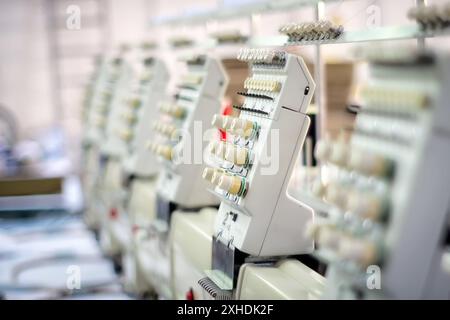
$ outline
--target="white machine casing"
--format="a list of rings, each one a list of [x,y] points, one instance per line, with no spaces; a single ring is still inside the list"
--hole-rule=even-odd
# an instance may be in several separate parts
[[[106,56],[102,56],[98,62],[96,70],[87,89],[86,96],[84,101],[83,120],[84,129],[83,130],[82,143],[83,147],[82,162],[82,172],[83,194],[84,201],[88,205],[85,210],[84,219],[87,225],[92,228],[97,229],[100,222],[97,216],[89,205],[90,204],[94,201],[95,197],[92,191],[94,190],[99,167],[99,160],[98,149],[93,143],[88,134],[93,131],[92,126],[94,126],[92,118],[95,114],[96,106],[99,102],[102,91],[110,75],[110,61]]]
[[[105,250],[111,254],[125,253],[131,245],[132,222],[127,212],[126,204],[131,195],[129,190],[123,186],[124,168],[128,175],[138,173],[134,171],[127,171],[128,168],[135,171],[136,167],[125,167],[127,158],[130,154],[130,150],[138,151],[129,146],[134,142],[140,152],[147,149],[142,141],[148,131],[147,127],[152,118],[146,118],[154,116],[157,100],[150,101],[147,99],[161,99],[164,95],[164,90],[167,83],[168,74],[164,65],[161,61],[153,59],[136,59],[136,61],[130,61],[134,71],[133,85],[136,92],[128,92],[122,103],[117,106],[119,116],[114,125],[119,132],[110,132],[116,137],[108,141],[115,143],[121,140],[121,145],[120,149],[110,150],[114,156],[107,161],[103,186],[103,192],[104,212],[109,212],[116,209],[117,215],[112,216],[107,213],[102,232],[105,241],[101,241]],[[146,172],[156,174],[157,170],[156,163],[147,162],[148,168]],[[145,163],[145,159],[140,159],[141,163]],[[160,76],[156,72],[161,72]],[[120,153],[114,153],[120,150]],[[139,138],[139,141],[134,141]]]
[[[175,211],[172,218],[171,225],[170,250],[171,264],[171,280],[172,298],[179,300],[185,300],[190,293],[194,300],[199,300],[204,298],[204,293],[197,281],[205,276],[204,271],[211,266],[212,237],[215,217],[217,213],[217,209],[211,208],[205,208],[197,212],[191,212]]]
[[[130,141],[123,133],[130,133],[128,127],[131,123],[126,123],[124,115],[127,110],[133,108],[134,113],[134,107],[130,105],[133,88],[138,84],[140,74],[138,72],[143,70],[144,61],[139,58],[140,51],[136,48],[127,52],[122,59],[122,68],[118,83],[112,96],[111,104],[106,121],[105,136],[106,139],[100,147],[100,153],[104,160],[104,169],[100,177],[98,206],[101,218],[100,243],[103,250],[106,254],[113,256],[119,255],[129,247],[131,243],[131,230],[129,220],[127,215],[123,214],[125,210],[124,205],[127,198],[127,190],[123,188],[123,160],[128,153]]]
[[[126,154],[128,150],[127,141],[121,137],[121,130],[123,127],[123,113],[132,89],[136,72],[133,62],[128,59],[124,59],[124,70],[120,78],[120,82],[114,92],[111,103],[110,109],[108,113],[106,124],[105,133],[106,140],[101,144],[101,154],[117,158],[123,158]]]
[[[159,162],[154,154],[148,149],[148,142],[152,140],[155,134],[152,129],[151,123],[158,117],[158,105],[164,97],[169,76],[166,66],[162,60],[154,58],[141,75],[141,83],[137,93],[138,98],[141,102],[141,106],[137,111],[129,156],[124,159],[123,169],[127,175],[135,175],[129,190],[127,206],[123,208],[128,219],[127,229],[131,234],[131,244],[123,250],[124,286],[127,291],[139,295],[152,294],[156,291],[153,285],[155,278],[148,279],[148,263],[152,261],[147,252],[147,229],[155,218],[156,196],[156,177],[160,168]],[[165,288],[160,290],[166,292]]]
[[[283,259],[272,265],[261,265],[248,263],[241,266],[237,283],[235,299],[238,300],[317,300],[321,298],[326,284],[326,279],[322,276],[299,261],[294,259]]]
[[[167,67],[162,60],[154,58],[149,68],[147,67],[141,77],[142,82],[144,77],[150,77],[147,83],[140,87],[139,97],[142,105],[137,112],[131,144],[131,154],[125,159],[124,168],[127,173],[145,177],[154,176],[159,172],[159,163],[154,155],[148,148],[148,142],[152,140],[154,133],[150,124],[158,115],[158,104],[164,99],[169,78]]]
[[[131,230],[129,218],[124,212],[124,205],[127,194],[127,190],[123,190],[122,177],[122,164],[117,158],[113,157],[106,161],[103,175],[101,177],[101,187],[99,203],[98,207],[100,211],[101,220],[100,239],[100,244],[104,253],[111,256],[115,256],[124,252],[129,246],[131,242]]]
[[[222,201],[217,215],[214,234],[217,239],[227,245],[231,245],[243,252],[255,256],[275,256],[305,253],[313,251],[313,243],[306,235],[306,228],[313,218],[313,211],[288,195],[288,186],[293,169],[298,157],[310,123],[309,119],[305,113],[314,92],[315,84],[303,60],[299,57],[282,52],[286,62],[277,65],[252,63],[251,67],[252,79],[276,81],[282,85],[279,93],[273,93],[272,101],[251,97],[246,97],[243,107],[247,109],[241,111],[239,118],[257,122],[260,128],[259,134],[250,151],[254,160],[245,178],[247,182],[247,193],[242,197],[231,195],[217,187],[213,191]],[[264,92],[250,88],[246,93],[258,95]],[[267,160],[277,167],[271,173],[272,168],[267,168]],[[266,114],[251,111],[251,109],[264,110]],[[222,161],[219,166],[225,168],[230,165]],[[272,155],[268,160],[263,155]],[[236,213],[238,217],[232,218]]]
[[[147,230],[155,218],[156,196],[156,178],[160,168],[159,162],[154,154],[148,148],[149,141],[153,140],[155,134],[152,129],[151,123],[158,117],[158,105],[164,97],[169,75],[166,67],[162,60],[154,58],[141,75],[140,86],[136,95],[141,102],[141,106],[136,113],[136,121],[133,131],[129,157],[124,158],[123,169],[127,175],[134,175],[128,194],[127,206],[123,208],[124,212],[128,219],[127,232],[131,232],[131,244],[123,250],[124,286],[127,291],[135,294],[142,295],[152,294],[156,291],[153,285],[155,278],[148,279],[148,264],[153,260],[148,254],[147,239],[148,235]],[[165,288],[160,290],[166,292]]]
[[[219,111],[221,106],[221,101],[228,83],[228,79],[221,62],[211,56],[203,56],[204,63],[199,65],[195,64],[188,64],[188,74],[201,77],[201,83],[195,86],[194,90],[188,89],[181,88],[176,104],[185,109],[186,115],[181,121],[179,129],[184,135],[176,145],[174,149],[191,155],[188,163],[184,163],[182,159],[177,163],[164,159],[164,169],[159,176],[157,187],[157,193],[166,200],[185,208],[198,208],[218,204],[218,200],[212,195],[204,190],[207,185],[201,177],[204,144],[202,127],[205,123],[209,123],[213,114]],[[180,97],[188,97],[191,101],[186,100]],[[200,154],[196,154],[196,150],[200,150]]]
[[[94,116],[94,111],[96,106],[99,102],[102,91],[105,86],[111,71],[110,64],[109,66],[110,60],[106,55],[99,58],[97,62],[96,69],[90,81],[86,90],[85,96],[85,100],[83,102],[83,124],[84,128],[83,132],[82,141],[83,145],[88,146],[90,145],[91,141],[89,141],[88,133],[90,130],[90,126],[95,122],[90,119]]]
[[[93,107],[89,110],[87,140],[98,146],[104,142],[107,136],[107,129],[111,113],[114,107],[123,95],[124,88],[126,88],[129,82],[131,74],[131,69],[125,62],[122,56],[110,57],[107,62],[108,65],[105,77],[106,78],[100,85],[98,93],[93,99]],[[119,64],[115,62],[120,61]]]
[[[127,291],[139,295],[153,294],[155,291],[153,287],[152,281],[147,278],[146,263],[151,260],[148,254],[146,246],[141,244],[148,241],[148,231],[152,222],[156,217],[155,207],[156,199],[155,187],[157,180],[153,177],[145,177],[147,178],[138,177],[133,180],[130,187],[129,198],[126,208],[125,208],[128,219],[128,233],[131,228],[131,244],[123,253],[124,286]]]
[[[103,176],[105,168],[100,160],[101,156],[100,151],[101,145],[106,138],[105,134],[105,130],[107,119],[115,92],[124,86],[128,78],[129,69],[124,63],[122,55],[115,55],[104,58],[102,74],[91,102],[92,106],[88,110],[85,138],[84,142],[88,147],[85,154],[86,166],[84,176],[84,185],[87,206],[85,220],[92,227],[98,229],[103,221],[103,210],[101,186],[103,182]]]

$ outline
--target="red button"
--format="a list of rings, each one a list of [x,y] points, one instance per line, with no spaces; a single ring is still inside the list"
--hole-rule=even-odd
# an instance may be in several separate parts
[[[186,294],[186,300],[191,301],[195,300],[194,298],[194,294],[192,288],[190,288]]]
[[[114,220],[118,218],[118,210],[115,208],[111,208],[109,213],[110,217],[110,219]]]
[[[224,102],[223,105],[223,109],[222,114],[225,115],[231,115],[233,111],[233,108],[231,102]],[[226,141],[227,137],[226,131],[221,129],[219,129],[221,136],[221,140]]]

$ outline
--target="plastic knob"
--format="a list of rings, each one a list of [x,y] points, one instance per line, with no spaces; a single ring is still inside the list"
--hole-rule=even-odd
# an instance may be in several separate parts
[[[316,158],[317,159],[323,161],[328,161],[331,155],[332,148],[332,144],[331,141],[327,140],[319,140],[316,145],[314,154]]]
[[[243,178],[236,176],[231,176],[223,174],[222,174],[217,184],[219,188],[231,194],[236,195],[242,195],[245,189],[245,183],[243,179]]]
[[[343,143],[335,143],[332,148],[330,159],[331,162],[337,165],[345,167],[347,165],[349,156],[349,150],[347,145]]]
[[[326,186],[319,180],[321,179],[318,179],[313,182],[311,190],[313,194],[314,195],[319,198],[322,198],[326,193]]]
[[[127,141],[131,140],[131,139],[133,136],[133,132],[129,130],[123,130],[120,134],[120,135],[123,140]]]
[[[358,264],[363,266],[367,266],[375,262],[377,257],[377,251],[376,247],[374,243],[370,241],[360,239],[356,239],[351,237],[344,237],[341,241],[339,245],[338,251],[338,255],[343,259],[352,261]]]
[[[141,101],[138,99],[131,99],[129,103],[129,105],[133,108],[139,108],[141,105]]]
[[[323,226],[325,227],[320,228],[317,232],[316,238],[319,245],[330,249],[335,250],[339,247],[339,245],[341,238],[341,234],[336,230],[327,226]]]
[[[392,162],[388,159],[380,155],[369,152],[362,150],[352,150],[351,154],[349,158],[349,167],[362,173],[366,175],[384,176],[389,174],[392,167]]]
[[[171,160],[172,158],[172,147],[170,146],[159,145],[157,148],[157,154],[161,155],[163,157],[168,160]]]
[[[329,202],[335,205],[340,208],[345,208],[347,203],[347,194],[346,190],[342,186],[335,183],[331,183],[328,186],[326,190],[325,199]]]
[[[213,117],[211,124],[215,127],[226,130],[230,128],[233,117],[227,115],[215,114]]]
[[[202,178],[208,181],[211,181],[214,173],[216,171],[212,168],[205,168],[204,171],[203,169]]]
[[[364,219],[378,220],[383,214],[385,205],[385,201],[381,198],[375,194],[367,193],[363,194],[360,192],[354,191],[349,194],[347,202],[347,210]]]
[[[178,106],[174,106],[171,110],[170,113],[173,117],[177,118],[181,118],[184,117],[185,113],[185,109],[182,107]]]
[[[226,148],[225,156],[225,160],[229,161],[241,166],[247,164],[248,162],[248,156],[249,156],[247,148],[243,148],[234,146],[230,146]]]
[[[239,118],[236,118],[232,121],[230,129],[233,133],[238,134],[242,136],[247,137],[251,136],[254,131],[255,125],[256,124],[252,121],[248,120]]]

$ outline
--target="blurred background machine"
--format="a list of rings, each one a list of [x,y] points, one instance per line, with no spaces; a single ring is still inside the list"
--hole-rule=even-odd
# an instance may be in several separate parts
[[[118,112],[120,118],[115,125],[115,131],[111,133],[115,138],[115,149],[113,142],[110,146],[112,152],[116,150],[121,152],[119,157],[113,159],[113,163],[108,162],[110,167],[106,169],[103,189],[108,193],[104,195],[104,209],[103,214],[107,217],[104,221],[103,240],[109,254],[120,256],[131,244],[132,218],[127,211],[133,197],[133,189],[137,184],[133,183],[134,178],[140,178],[144,180],[153,180],[157,172],[157,166],[147,150],[148,139],[151,139],[148,122],[154,118],[156,108],[165,95],[165,90],[168,80],[167,70],[161,61],[150,57],[144,51],[134,64],[134,79],[132,86],[127,95],[122,101]]]
[[[316,220],[312,233],[317,241],[318,250],[314,254],[328,263],[326,291],[325,297],[335,299],[350,298],[355,299],[380,298],[413,299],[433,298],[444,299],[449,295],[450,276],[445,270],[447,249],[449,200],[448,187],[449,177],[445,170],[439,170],[450,158],[450,132],[447,120],[450,114],[447,101],[450,70],[448,55],[395,53],[391,56],[384,52],[371,52],[370,78],[361,90],[362,105],[357,117],[355,127],[350,137],[342,136],[334,141],[325,139],[320,141],[316,149],[316,156],[323,163],[320,176],[314,185],[312,192],[330,206],[326,217],[321,217]],[[428,234],[425,239],[418,234]],[[371,277],[364,276],[369,272]]]
[[[136,76],[135,85],[123,106],[121,115],[122,119],[121,125],[118,125],[116,134],[122,139],[127,148],[126,153],[120,159],[110,181],[115,188],[106,200],[106,208],[107,216],[104,227],[105,235],[104,239],[108,244],[110,254],[117,256],[117,263],[122,268],[126,265],[133,270],[133,251],[132,234],[138,226],[146,225],[152,218],[153,211],[152,202],[149,198],[154,197],[153,193],[155,181],[158,171],[157,161],[148,150],[148,142],[152,139],[150,122],[156,118],[157,107],[165,96],[165,91],[168,81],[167,69],[161,60],[151,57],[147,54],[140,57]],[[137,285],[137,281],[130,274],[126,286],[133,290]]]
[[[129,104],[130,108],[123,113],[126,122],[122,137],[130,140],[129,154],[123,159],[122,183],[125,193],[123,201],[117,208],[118,216],[110,216],[111,225],[117,225],[110,230],[117,238],[128,233],[131,239],[122,246],[122,265],[124,269],[126,290],[133,292],[142,293],[142,280],[139,276],[139,272],[136,268],[136,263],[133,241],[133,233],[139,229],[148,227],[154,218],[154,200],[150,200],[155,197],[155,185],[159,169],[158,161],[148,148],[149,143],[154,136],[150,122],[157,118],[159,104],[164,100],[169,77],[166,66],[160,59],[146,56],[144,60],[137,87]]]
[[[117,86],[113,90],[107,93],[111,94],[111,99],[100,121],[104,120],[104,137],[99,146],[99,159],[102,163],[102,170],[98,178],[98,186],[99,192],[97,200],[99,212],[97,212],[100,218],[100,243],[105,254],[120,259],[120,253],[129,238],[128,228],[124,224],[121,228],[119,239],[113,237],[118,233],[111,230],[118,225],[110,224],[110,216],[117,217],[123,201],[124,200],[125,192],[122,187],[122,163],[127,153],[130,134],[123,128],[124,118],[124,114],[127,110],[126,103],[132,92],[135,82],[138,64],[143,64],[143,60],[137,60],[140,53],[138,48],[134,48],[124,47],[125,52],[121,63],[122,67],[119,77]]]
[[[105,162],[100,153],[101,144],[106,140],[106,125],[114,94],[117,89],[122,86],[127,77],[125,74],[130,71],[125,69],[127,68],[123,60],[123,52],[109,57],[104,57],[100,63],[97,75],[93,77],[92,81],[88,88],[88,93],[85,101],[84,114],[85,134],[83,138],[83,159],[82,176],[86,201],[85,219],[88,225],[95,230],[99,231],[101,223],[101,217],[102,208],[100,199],[102,190],[99,188],[105,168]]]
[[[217,202],[212,195],[204,192],[205,185],[201,177],[204,141],[206,135],[217,134],[217,132],[204,133],[202,126],[205,120],[221,109],[221,103],[228,81],[225,71],[219,60],[206,55],[195,55],[186,57],[187,74],[182,77],[179,83],[175,103],[160,104],[160,116],[153,124],[154,130],[159,133],[150,147],[161,159],[164,167],[158,178],[156,187],[155,218],[151,223],[150,227],[141,231],[139,241],[136,245],[136,255],[137,263],[157,294],[164,298],[172,298],[172,293],[170,286],[170,251],[169,239],[171,218],[175,211],[182,211],[195,212],[203,208],[216,206]]]

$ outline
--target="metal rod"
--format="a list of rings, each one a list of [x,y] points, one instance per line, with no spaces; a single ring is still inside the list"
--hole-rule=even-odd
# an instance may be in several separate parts
[[[315,61],[314,76],[316,84],[315,99],[315,103],[317,107],[316,124],[316,136],[319,140],[321,136],[326,127],[326,90],[325,86],[326,82],[326,73],[325,68],[322,57],[322,50],[321,45],[315,45]],[[315,17],[316,21],[323,19],[325,12],[325,3],[321,1],[316,4],[315,10]]]
[[[417,43],[419,51],[424,51],[426,47],[426,42],[425,37],[421,36],[419,36],[417,40]],[[422,7],[426,6],[426,0],[416,0],[416,6],[418,7]]]

